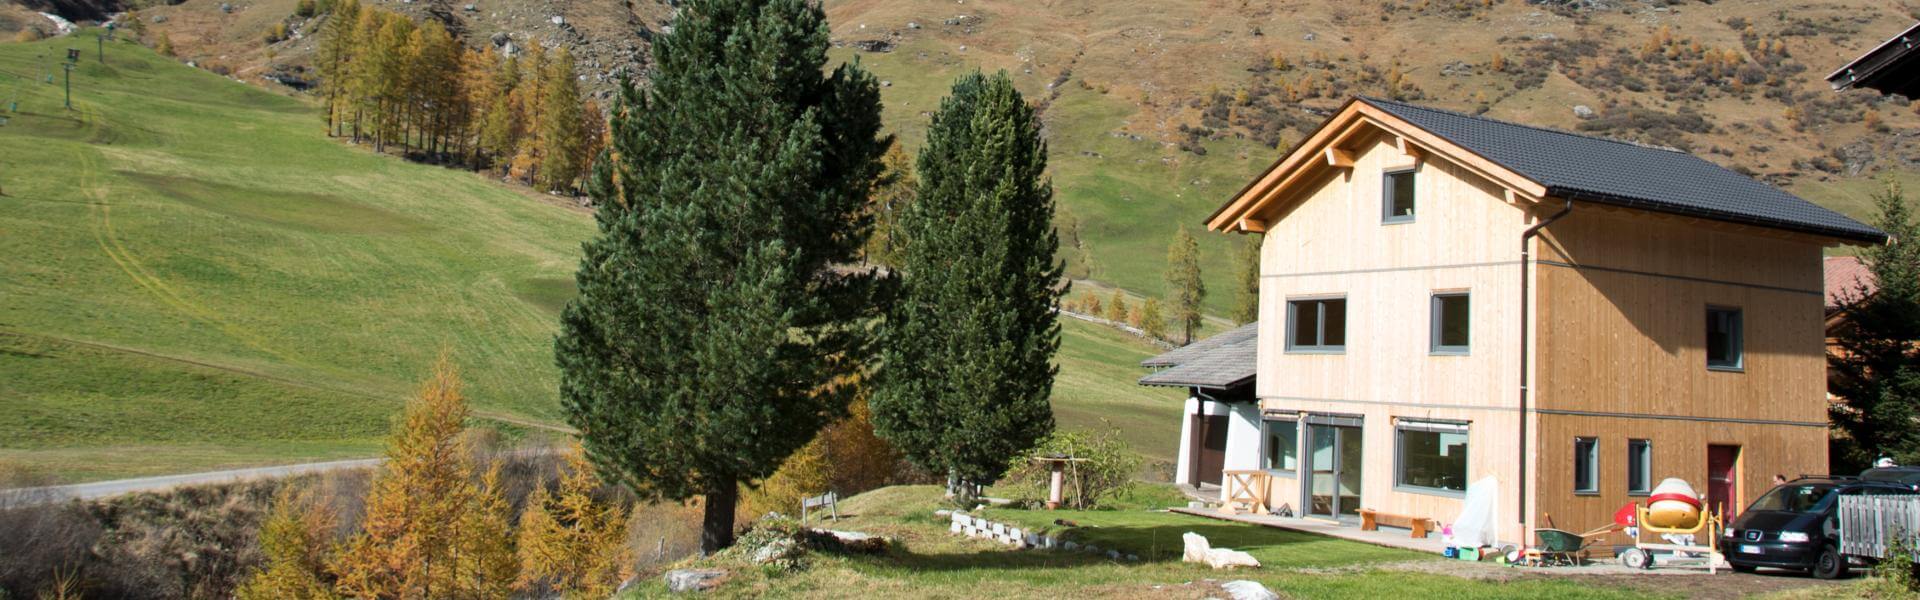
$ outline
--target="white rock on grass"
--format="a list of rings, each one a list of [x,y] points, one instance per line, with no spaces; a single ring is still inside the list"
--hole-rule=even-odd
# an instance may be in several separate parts
[[[1183,554],[1183,562],[1193,562],[1204,563],[1215,569],[1227,569],[1239,567],[1259,567],[1260,563],[1256,559],[1246,552],[1220,548],[1213,548],[1204,537],[1192,532],[1183,534],[1184,549]]]
[[[727,571],[716,569],[681,569],[668,572],[663,576],[672,593],[680,593],[706,591],[717,587],[726,575]]]
[[[1222,587],[1233,600],[1278,600],[1279,596],[1258,582],[1247,580],[1237,580],[1223,584]]]

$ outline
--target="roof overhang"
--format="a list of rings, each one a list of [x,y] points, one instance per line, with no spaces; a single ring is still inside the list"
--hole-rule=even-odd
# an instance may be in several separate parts
[[[1264,217],[1292,197],[1299,185],[1321,174],[1352,169],[1355,149],[1349,146],[1358,138],[1376,132],[1391,136],[1400,151],[1410,157],[1423,160],[1430,155],[1439,155],[1503,188],[1509,201],[1539,202],[1550,194],[1547,187],[1373,106],[1358,98],[1348,100],[1311,135],[1283,156],[1207,219],[1206,226],[1213,231],[1264,232],[1271,223]]]
[[[1874,89],[1886,94],[1897,94],[1913,98],[1920,95],[1920,23],[1917,23],[1825,77],[1835,91],[1856,88]]]

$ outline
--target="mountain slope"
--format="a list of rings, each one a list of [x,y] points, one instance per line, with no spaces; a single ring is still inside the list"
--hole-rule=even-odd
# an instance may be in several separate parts
[[[19,98],[21,108],[0,129],[0,322],[0,441],[0,469],[24,464],[70,481],[373,455],[400,403],[443,352],[459,366],[481,420],[511,433],[560,423],[551,346],[559,309],[572,296],[580,242],[594,231],[589,214],[568,204],[503,186],[478,175],[376,155],[325,137],[312,104],[189,68],[126,41],[107,43],[104,65],[91,54],[95,40],[87,33],[26,44],[0,43],[0,98]],[[1083,428],[1111,416],[1151,458],[1169,459],[1178,409],[1176,394],[1130,384],[1151,348],[1123,334],[1069,319],[1056,398],[1063,425]],[[89,50],[74,72],[75,112],[63,111],[60,66],[69,47]]]

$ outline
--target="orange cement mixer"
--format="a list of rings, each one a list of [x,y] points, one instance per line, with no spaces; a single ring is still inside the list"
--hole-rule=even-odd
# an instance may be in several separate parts
[[[1702,514],[1703,503],[1690,484],[1680,478],[1667,478],[1654,487],[1649,498],[1643,525],[1659,529],[1692,529],[1698,524]]]

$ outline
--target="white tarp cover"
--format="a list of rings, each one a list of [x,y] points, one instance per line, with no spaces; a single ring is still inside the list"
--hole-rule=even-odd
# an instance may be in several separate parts
[[[1499,489],[1497,478],[1487,477],[1469,484],[1459,515],[1450,526],[1453,546],[1462,547],[1497,546],[1497,516]]]

